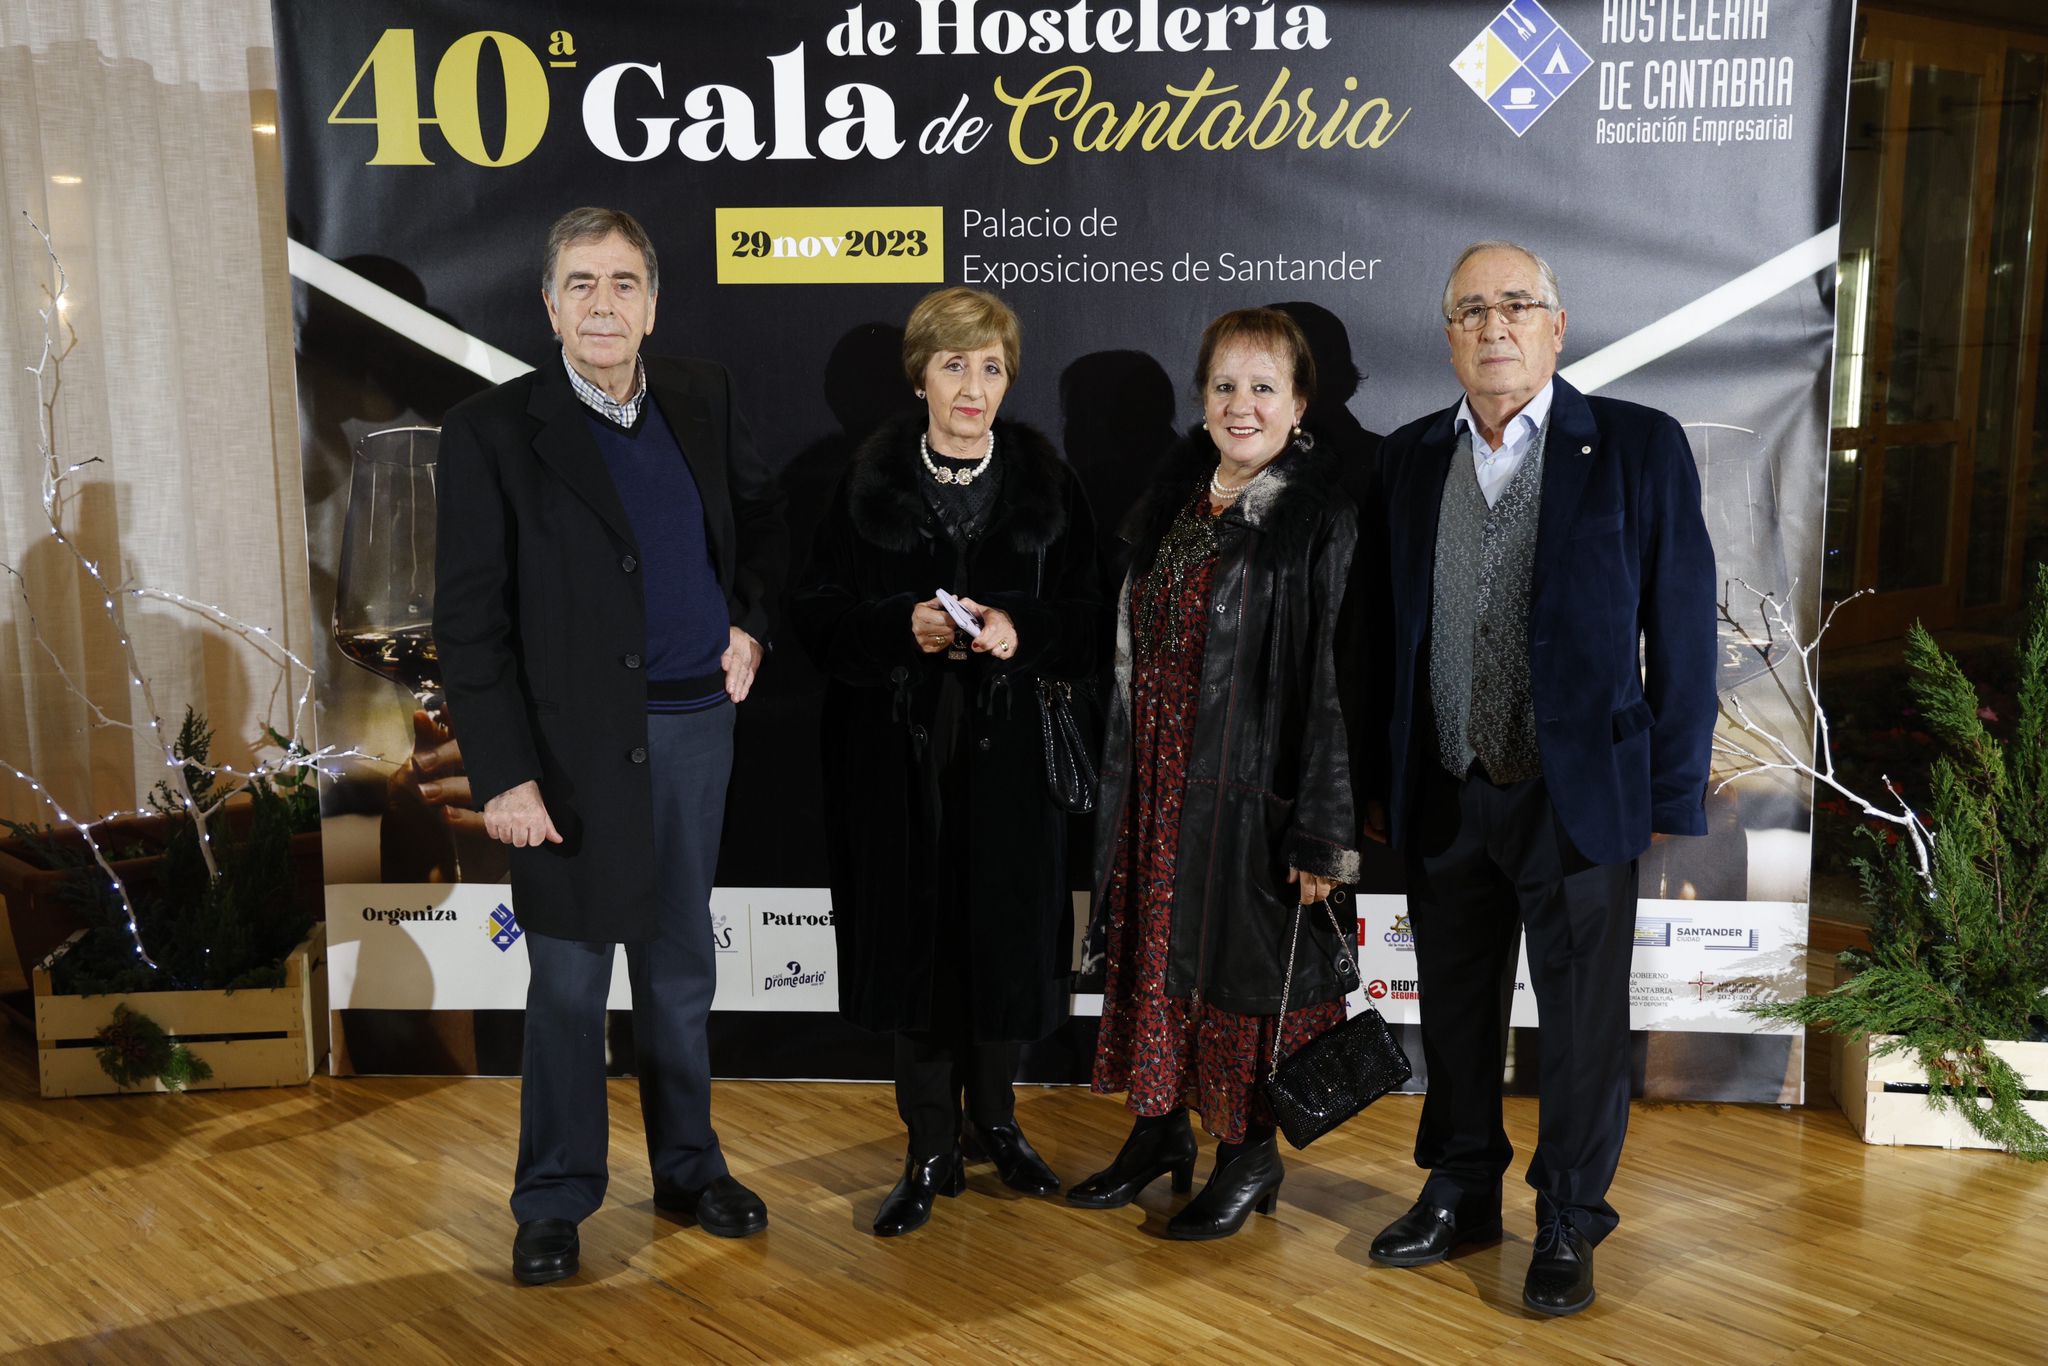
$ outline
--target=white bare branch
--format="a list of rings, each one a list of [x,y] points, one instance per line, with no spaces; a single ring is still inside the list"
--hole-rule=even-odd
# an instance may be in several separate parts
[[[1755,747],[1717,732],[1713,750],[1743,764],[1715,785],[1716,794],[1739,782],[1775,772],[1806,778],[1837,793],[1867,817],[1899,827],[1910,841],[1918,874],[1932,898],[1935,888],[1931,864],[1934,835],[1888,777],[1883,782],[1897,809],[1881,806],[1848,788],[1836,775],[1828,719],[1819,695],[1816,663],[1819,645],[1841,608],[1870,590],[1863,590],[1832,605],[1811,640],[1801,640],[1778,597],[1735,578],[1725,588],[1720,613],[1764,659],[1771,674],[1778,675],[1779,662],[1770,651],[1781,642],[1798,663],[1797,684],[1811,710],[1816,725],[1812,755],[1752,716],[1739,697],[1732,694],[1722,700],[1723,715],[1742,736],[1759,743]],[[1755,598],[1768,639],[1760,643],[1740,623],[1729,600],[1729,589],[1736,585]]]

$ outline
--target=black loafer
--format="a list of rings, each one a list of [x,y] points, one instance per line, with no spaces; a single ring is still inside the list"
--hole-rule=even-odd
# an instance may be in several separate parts
[[[1546,1315],[1565,1316],[1586,1309],[1595,1299],[1591,1244],[1563,1218],[1555,1218],[1546,1223],[1538,1232],[1533,1258],[1525,1278],[1524,1303],[1530,1309]]]
[[[1373,1241],[1369,1254],[1373,1262],[1396,1267],[1416,1267],[1442,1261],[1460,1244],[1499,1240],[1503,1230],[1497,1212],[1488,1217],[1460,1219],[1456,1212],[1419,1200],[1409,1211],[1385,1228]]]
[[[704,1232],[723,1238],[742,1238],[767,1228],[768,1216],[764,1201],[729,1174],[720,1176],[698,1190],[657,1190],[654,1203],[662,1210],[691,1217]]]
[[[521,1223],[518,1227],[513,1248],[513,1275],[521,1284],[538,1285],[557,1281],[575,1275],[579,1268],[579,1239],[577,1225],[568,1219],[544,1218]]]
[[[992,1160],[1005,1186],[1027,1194],[1042,1195],[1057,1193],[1061,1187],[1060,1179],[1040,1157],[1015,1122],[977,1127],[978,1149]]]
[[[879,1237],[896,1237],[914,1230],[928,1221],[937,1195],[957,1196],[965,1190],[964,1162],[959,1148],[937,1157],[924,1159],[907,1157],[904,1173],[883,1202],[874,1220],[873,1231]]]

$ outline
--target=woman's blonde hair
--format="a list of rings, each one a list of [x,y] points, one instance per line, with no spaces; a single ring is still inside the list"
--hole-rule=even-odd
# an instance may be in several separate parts
[[[1020,328],[1014,312],[995,294],[959,286],[933,291],[918,302],[906,323],[902,353],[905,374],[914,387],[920,385],[931,358],[942,353],[971,351],[994,343],[1001,344],[1008,380],[1014,384],[1019,372]]]

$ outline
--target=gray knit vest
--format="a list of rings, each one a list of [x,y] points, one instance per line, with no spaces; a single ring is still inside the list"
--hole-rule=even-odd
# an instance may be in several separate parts
[[[1477,757],[1490,781],[1503,785],[1538,776],[1541,771],[1529,672],[1528,609],[1541,499],[1542,464],[1548,427],[1546,420],[1498,501],[1489,509],[1477,475],[1469,427],[1461,433],[1441,500],[1434,571],[1430,677],[1441,763],[1461,779]]]

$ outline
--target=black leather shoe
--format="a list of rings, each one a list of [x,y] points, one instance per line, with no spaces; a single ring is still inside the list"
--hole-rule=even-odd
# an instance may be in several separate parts
[[[659,1209],[692,1218],[704,1232],[723,1238],[742,1238],[767,1228],[768,1216],[765,1204],[756,1194],[728,1174],[716,1178],[698,1190],[657,1190],[654,1201]]]
[[[1373,1241],[1369,1254],[1373,1262],[1398,1267],[1415,1267],[1441,1261],[1459,1244],[1499,1240],[1503,1231],[1497,1212],[1489,1218],[1459,1218],[1455,1211],[1436,1206],[1427,1201],[1418,1201],[1410,1210],[1385,1228]]]
[[[993,1161],[1004,1184],[1025,1194],[1040,1195],[1056,1193],[1060,1190],[1060,1180],[1038,1154],[1014,1122],[977,1126],[974,1136],[978,1150]]]
[[[1555,1218],[1542,1225],[1535,1242],[1534,1255],[1525,1278],[1524,1305],[1537,1312],[1555,1316],[1571,1315],[1588,1307],[1595,1299],[1591,1244],[1563,1218]]]
[[[874,1220],[873,1230],[878,1237],[895,1237],[912,1231],[928,1222],[936,1196],[957,1196],[965,1190],[964,1162],[959,1149],[935,1158],[908,1157],[903,1175],[883,1202]]]
[[[1269,1137],[1239,1149],[1229,1162],[1220,1162],[1201,1192],[1167,1223],[1167,1237],[1178,1240],[1211,1240],[1237,1233],[1255,1207],[1262,1214],[1272,1214],[1284,1172],[1275,1137]]]
[[[552,1217],[522,1222],[518,1227],[513,1249],[513,1274],[520,1283],[530,1285],[546,1284],[575,1275],[579,1268],[579,1237],[576,1223]]]
[[[1148,1124],[1137,1124],[1109,1167],[1086,1178],[1067,1191],[1066,1198],[1071,1204],[1096,1209],[1120,1208],[1129,1204],[1154,1180],[1171,1171],[1173,1193],[1184,1194],[1191,1190],[1198,1149],[1185,1110],[1178,1112],[1177,1122]]]

